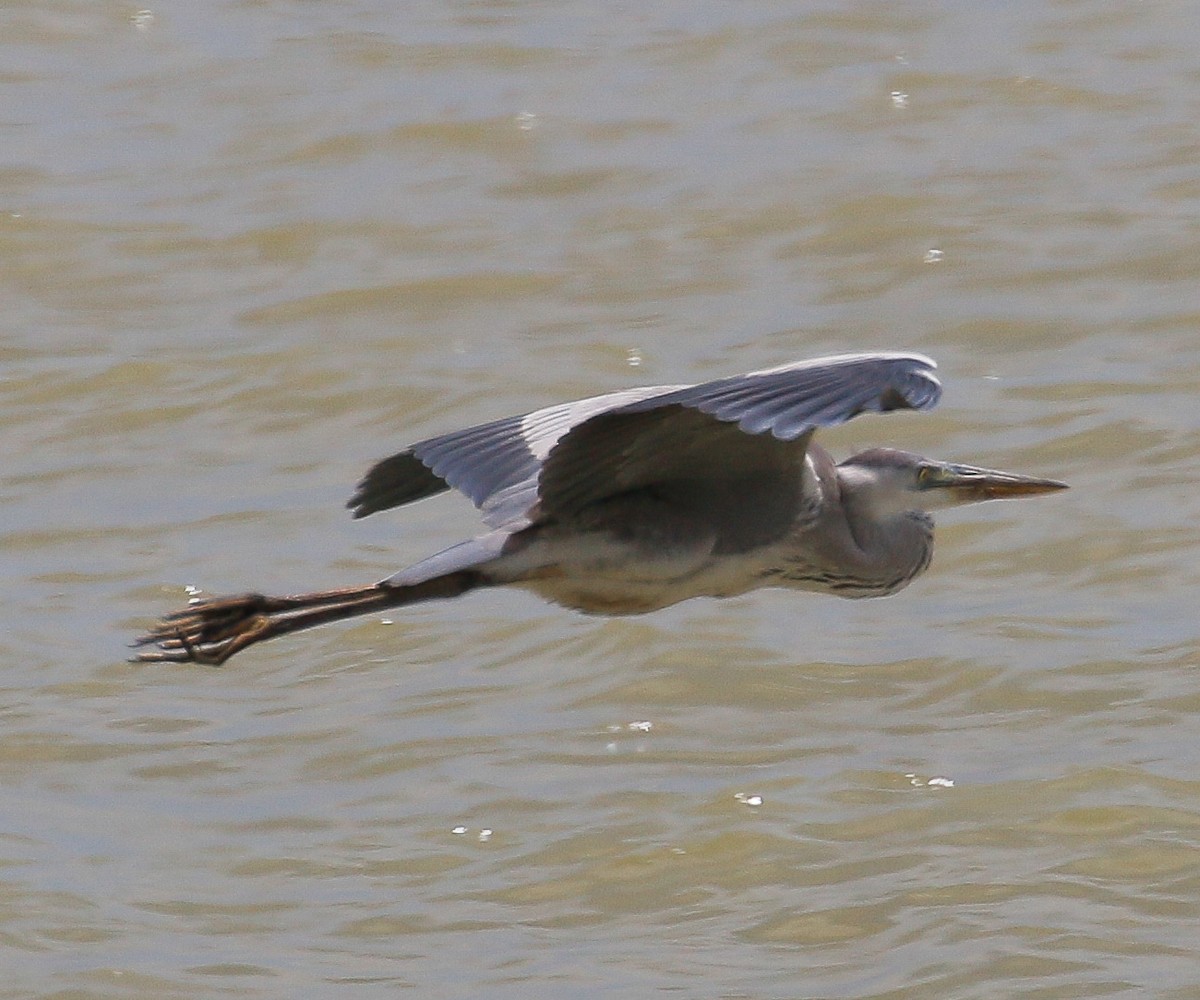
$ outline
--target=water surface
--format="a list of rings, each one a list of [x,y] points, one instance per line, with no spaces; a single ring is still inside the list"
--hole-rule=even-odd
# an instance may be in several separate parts
[[[358,996],[489,997],[1195,997],[1200,884],[1199,560],[1200,216],[1194,15],[1178,4],[857,5],[418,3],[128,5],[9,3],[0,37],[2,377],[0,862],[1,996],[110,998]],[[485,593],[277,641],[215,669],[126,664],[125,642],[189,591],[294,590],[370,581],[477,530],[469,503],[445,498],[355,523],[342,506],[368,463],[436,432],[623,385],[701,380],[820,353],[909,348],[937,357],[948,390],[937,413],[857,420],[824,441],[842,455],[878,443],[1070,481],[1071,493],[1037,502],[987,505],[943,515],[934,568],[898,597],[858,603],[772,591],[613,622],[573,615],[520,593]]]

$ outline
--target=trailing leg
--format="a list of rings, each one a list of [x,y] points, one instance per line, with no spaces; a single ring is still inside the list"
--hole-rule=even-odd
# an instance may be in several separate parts
[[[455,571],[416,583],[393,585],[388,583],[280,597],[251,594],[201,599],[163,617],[154,627],[135,641],[134,646],[153,646],[134,655],[133,660],[145,662],[191,662],[219,665],[244,648],[278,636],[351,617],[439,598],[452,598],[489,583],[482,573],[470,569]]]

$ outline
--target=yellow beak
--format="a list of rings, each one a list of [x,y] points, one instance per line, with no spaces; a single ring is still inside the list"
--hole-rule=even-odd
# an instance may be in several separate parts
[[[968,465],[931,463],[922,468],[918,481],[921,489],[946,489],[959,502],[963,503],[1038,495],[1059,491],[1068,488],[1067,484],[1055,480],[1030,477]]]

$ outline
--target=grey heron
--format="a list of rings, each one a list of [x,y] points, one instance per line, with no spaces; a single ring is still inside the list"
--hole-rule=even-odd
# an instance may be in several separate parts
[[[894,449],[874,448],[837,463],[812,439],[816,429],[844,423],[862,412],[933,408],[942,392],[933,361],[917,354],[873,353],[823,357],[699,384],[631,388],[429,438],[372,466],[348,504],[357,518],[456,488],[474,502],[490,532],[452,546],[372,585],[278,597],[253,593],[199,600],[167,616],[137,640],[137,660],[219,664],[254,643],[336,620],[502,584],[526,588],[559,605],[594,614],[617,615],[650,612],[697,596],[728,597],[762,587],[787,587],[854,598],[890,595],[904,587],[929,566],[933,545],[932,510],[976,501],[1043,494],[1066,488],[1061,482],[929,459]]]

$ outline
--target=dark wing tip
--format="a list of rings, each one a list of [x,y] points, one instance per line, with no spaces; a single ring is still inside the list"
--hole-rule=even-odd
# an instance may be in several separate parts
[[[887,412],[895,410],[912,408],[910,401],[901,391],[894,386],[888,386],[879,398],[879,406],[880,412]]]
[[[851,418],[865,412],[885,413],[901,410],[925,410],[933,408],[941,397],[941,384],[926,372],[920,372],[917,378],[911,378],[911,372],[907,384],[902,386],[894,384],[887,385],[873,398],[866,399],[847,416]]]
[[[722,421],[734,422],[749,435],[769,432],[781,440],[794,440],[819,427],[842,423],[862,413],[907,409],[928,409],[937,403],[942,389],[934,372],[935,362],[921,355],[893,351],[830,356],[802,361],[685,388],[622,408],[622,412],[637,412],[674,403],[697,409]]]
[[[943,388],[935,373],[936,363],[922,355],[902,355],[896,359],[902,366],[895,372],[895,380],[883,389],[878,399],[878,411],[885,412],[900,409],[924,410],[934,408],[940,399]]]
[[[359,484],[354,495],[347,503],[353,517],[357,519],[439,493],[449,488],[445,480],[435,474],[409,450],[382,460],[370,468]]]

